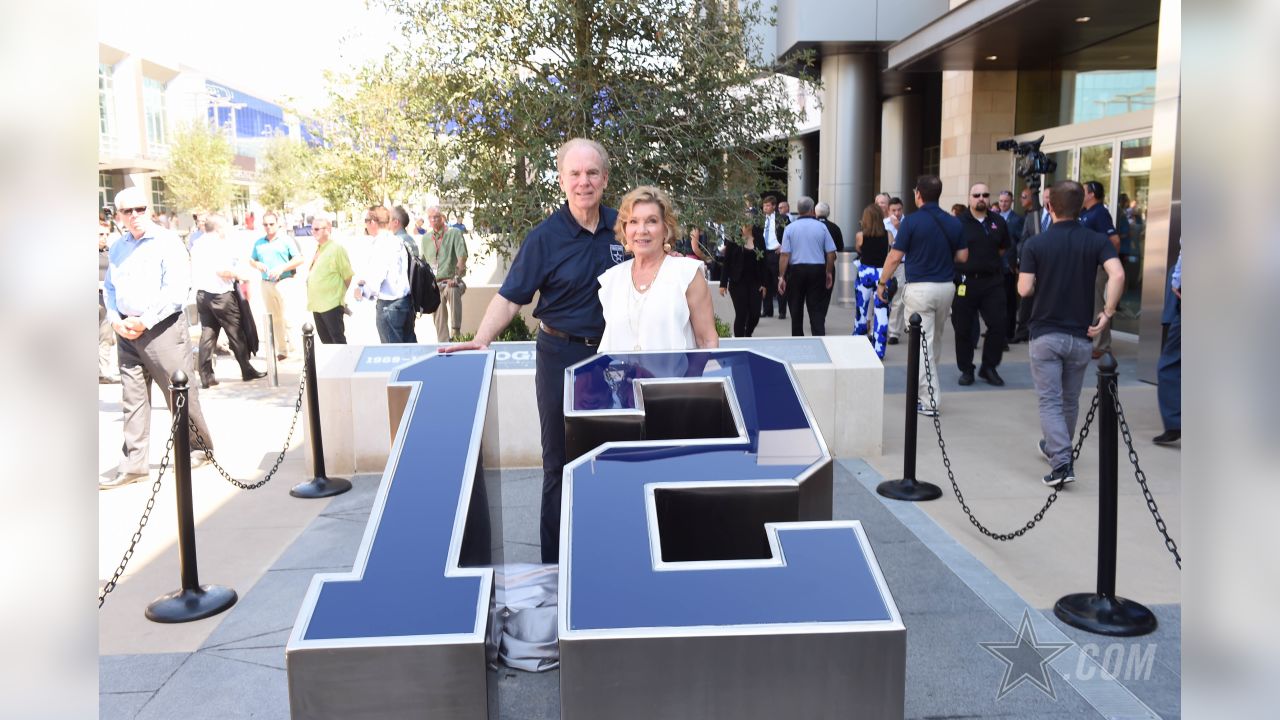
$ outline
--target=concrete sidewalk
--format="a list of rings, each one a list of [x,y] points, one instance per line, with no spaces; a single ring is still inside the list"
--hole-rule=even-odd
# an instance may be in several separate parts
[[[1013,542],[998,543],[981,536],[963,515],[946,478],[931,423],[921,417],[917,476],[944,487],[942,499],[920,505],[884,500],[872,492],[876,482],[901,475],[906,348],[898,344],[886,356],[884,453],[878,457],[840,459],[836,475],[836,517],[862,519],[908,628],[907,716],[1176,717],[1180,714],[1180,576],[1161,540],[1122,453],[1118,593],[1153,607],[1162,625],[1155,635],[1120,642],[1067,629],[1052,618],[1051,605],[1060,595],[1094,590],[1097,510],[1096,438],[1087,441],[1074,486],[1062,493],[1039,527]],[[244,717],[285,718],[288,713],[283,647],[309,579],[317,571],[349,568],[379,477],[358,475],[354,492],[328,500],[304,501],[287,496],[289,486],[303,479],[303,453],[308,452],[300,426],[275,480],[255,492],[238,491],[206,466],[194,471],[201,582],[231,585],[242,595],[239,603],[223,615],[184,625],[157,625],[142,618],[146,602],[179,586],[171,477],[167,477],[130,569],[100,612],[101,717],[109,718]],[[1048,470],[1034,447],[1040,433],[1023,345],[1014,345],[1001,368],[1007,387],[954,387],[956,372],[949,340],[943,345],[941,375],[947,404],[940,422],[961,491],[979,519],[1002,532],[1021,526],[1043,504],[1047,491],[1038,479]],[[284,362],[280,388],[232,379],[201,395],[222,463],[243,479],[257,479],[275,461],[292,415],[300,360]],[[1121,396],[1152,491],[1175,539],[1180,539],[1180,450],[1150,445],[1160,428],[1153,387],[1133,380],[1132,360],[1137,344],[1115,340],[1122,371]],[[1054,661],[1056,700],[1025,683],[996,702],[1004,666],[976,643],[1012,641],[1027,608],[1040,642],[1072,642],[1072,648]],[[535,561],[538,472],[506,469],[502,473],[507,560]],[[148,483],[100,493],[100,583],[111,576],[151,490]],[[558,675],[503,672],[502,718],[558,718]],[[100,467],[104,476],[113,470],[119,450],[119,387],[100,386]],[[1152,658],[1135,676],[1110,680],[1103,675],[1111,648]],[[828,333],[850,332],[852,311],[834,305],[828,319]],[[764,319],[756,335],[789,335],[790,320]],[[152,427],[168,427],[167,413],[157,408]],[[717,313],[730,320],[733,313],[716,293]],[[151,449],[157,464],[163,445]]]

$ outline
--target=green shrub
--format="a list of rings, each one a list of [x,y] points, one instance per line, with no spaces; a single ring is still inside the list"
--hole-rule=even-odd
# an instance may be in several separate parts
[[[515,316],[505,329],[498,336],[496,341],[529,341],[534,339],[534,335],[520,314],[516,314]]]
[[[723,338],[728,338],[732,337],[732,327],[723,321],[717,315],[712,317],[714,317],[714,321],[718,337]]]

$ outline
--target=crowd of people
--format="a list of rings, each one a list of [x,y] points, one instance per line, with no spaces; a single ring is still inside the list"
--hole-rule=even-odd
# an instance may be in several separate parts
[[[750,338],[761,317],[791,315],[792,335],[802,335],[806,311],[812,335],[825,335],[825,318],[833,294],[835,254],[846,249],[841,229],[829,221],[830,206],[801,196],[792,215],[787,200],[765,195],[758,210],[748,198],[739,238],[712,245],[722,226],[681,229],[677,204],[663,189],[644,185],[625,192],[617,210],[601,204],[609,181],[609,153],[596,141],[577,137],[558,148],[556,162],[564,203],[527,235],[470,341],[441,346],[440,352],[486,349],[524,306],[538,296],[535,381],[543,456],[542,561],[558,561],[561,475],[566,461],[563,408],[565,369],[598,353],[718,348],[709,277],[718,277],[720,293],[733,299],[733,335]],[[1042,427],[1041,450],[1052,469],[1043,482],[1058,488],[1074,480],[1069,451],[1085,368],[1104,340],[1124,288],[1124,273],[1099,187],[1064,180],[1045,190],[1042,211],[1030,189],[1020,193],[1023,215],[1012,211],[1013,193],[1001,192],[994,207],[986,183],[970,186],[968,202],[949,214],[937,205],[943,189],[938,176],[922,175],[913,189],[914,212],[904,215],[902,199],[881,193],[863,209],[851,249],[858,254],[854,335],[866,335],[879,357],[903,335],[906,315],[920,314],[933,378],[920,371],[918,413],[934,416],[942,405],[936,364],[948,316],[956,334],[955,352],[960,384],[1005,384],[997,370],[1009,342],[1028,340]],[[275,330],[278,359],[289,357],[293,330],[287,318],[288,288],[302,271],[310,310],[322,343],[344,343],[348,304],[375,300],[377,333],[382,343],[417,342],[408,268],[415,258],[431,266],[443,298],[434,324],[440,344],[459,334],[467,257],[465,238],[434,206],[412,225],[405,207],[369,207],[363,218],[367,249],[357,263],[332,238],[333,218],[318,214],[309,225],[316,249],[304,254],[268,211],[262,218],[262,233],[242,262],[228,241],[225,218],[209,214],[188,250],[174,232],[149,221],[144,193],[130,188],[117,196],[118,218],[126,230],[114,240],[100,228],[101,320],[100,342],[118,342],[119,378],[125,385],[125,447],[118,477],[101,485],[115,488],[146,476],[149,381],[155,379],[168,399],[167,378],[176,368],[193,369],[184,305],[193,287],[202,330],[198,364],[203,389],[218,383],[210,365],[218,334],[223,330],[246,382],[263,376],[251,363],[246,283],[257,276]],[[1176,392],[1166,387],[1180,370],[1180,324],[1161,359],[1161,405],[1167,431],[1156,442],[1176,442],[1181,434]],[[987,327],[979,366],[973,363],[980,321]],[[196,390],[191,388],[191,419],[203,427]],[[100,353],[100,378],[112,381],[109,354]],[[1180,318],[1180,259],[1172,287]]]

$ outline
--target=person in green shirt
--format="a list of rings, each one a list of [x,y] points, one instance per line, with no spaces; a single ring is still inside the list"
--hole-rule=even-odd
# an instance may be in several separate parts
[[[462,309],[462,297],[466,289],[463,279],[466,271],[467,247],[461,231],[456,228],[447,226],[444,214],[438,206],[430,206],[426,213],[430,229],[422,239],[422,257],[432,268],[440,287],[441,303],[434,316],[437,342],[444,343],[461,332]]]
[[[328,217],[317,216],[312,221],[311,230],[317,244],[317,248],[310,265],[307,277],[307,309],[313,314],[317,334],[324,344],[346,344],[343,299],[352,280],[353,272],[346,249],[331,240],[332,222]]]

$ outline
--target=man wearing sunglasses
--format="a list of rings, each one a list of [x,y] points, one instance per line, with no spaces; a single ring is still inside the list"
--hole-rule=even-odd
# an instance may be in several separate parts
[[[147,192],[134,186],[120,191],[115,198],[125,230],[108,250],[108,266],[103,282],[105,311],[117,338],[123,417],[123,458],[113,479],[99,482],[100,489],[118,488],[149,477],[150,383],[154,380],[172,410],[173,406],[169,386],[171,375],[181,368],[191,380],[197,376],[184,309],[190,290],[190,263],[183,242],[175,232],[160,227],[149,221]],[[190,383],[187,404],[190,421],[204,439],[206,448],[213,449],[212,437],[202,413],[196,384]],[[193,446],[192,465],[202,463],[205,455]]]
[[[261,272],[263,299],[272,322],[278,360],[285,360],[293,349],[292,336],[292,326],[287,313],[287,298],[291,293],[296,270],[303,263],[303,257],[291,239],[286,235],[279,233],[279,220],[274,212],[266,212],[262,217],[262,224],[265,235],[254,244],[249,264]]]
[[[975,183],[970,190],[967,211],[960,216],[965,242],[969,252],[965,261],[956,263],[958,284],[952,310],[952,322],[956,333],[955,354],[960,373],[959,384],[963,386],[974,384],[973,356],[977,338],[974,330],[979,314],[987,328],[978,375],[991,385],[1000,386],[1005,384],[996,369],[1001,362],[1007,327],[1007,303],[1004,292],[1002,260],[1004,254],[1012,244],[1006,222],[998,213],[990,212],[991,193],[986,183]]]

